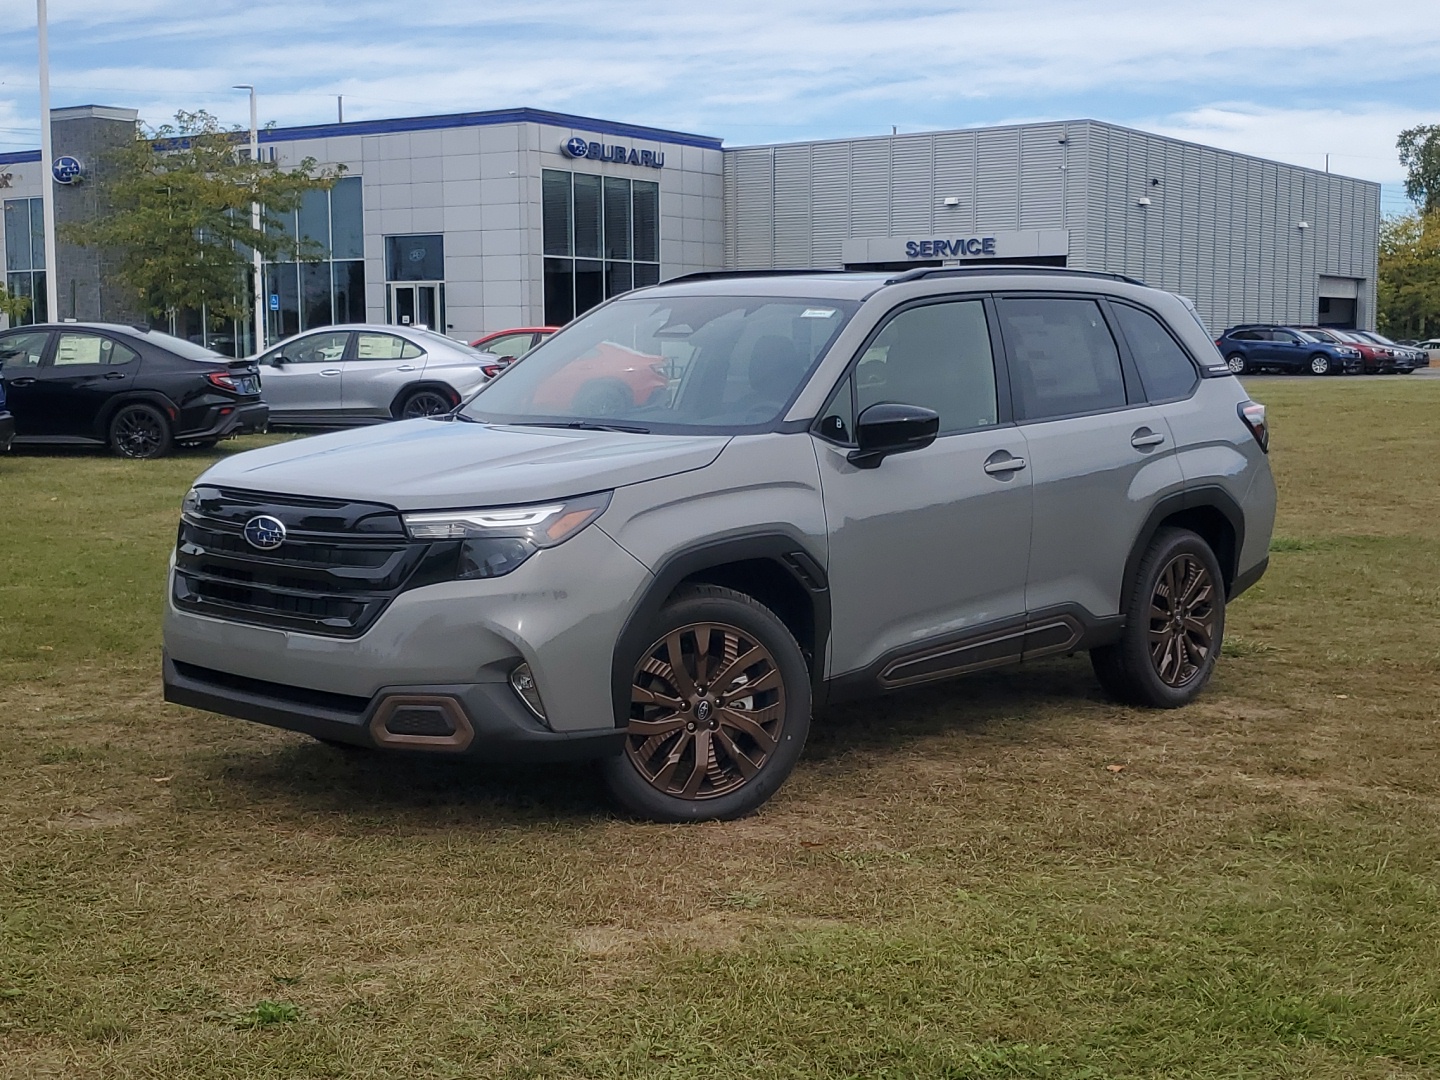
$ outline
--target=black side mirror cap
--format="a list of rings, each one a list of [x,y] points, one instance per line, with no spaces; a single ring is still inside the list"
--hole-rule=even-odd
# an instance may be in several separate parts
[[[876,468],[886,456],[923,449],[938,437],[940,419],[938,413],[931,409],[907,404],[881,402],[868,407],[861,412],[856,423],[857,448],[847,455],[847,460],[858,468]]]

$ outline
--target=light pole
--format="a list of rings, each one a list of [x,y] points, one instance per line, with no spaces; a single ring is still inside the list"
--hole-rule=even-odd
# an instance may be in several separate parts
[[[48,321],[59,321],[54,179],[48,67],[48,37],[46,0],[37,0],[37,10],[41,136],[42,205],[45,259],[46,303],[46,316]]]
[[[265,312],[262,256],[258,247],[252,247],[253,269],[253,288],[252,297],[255,354],[262,352],[265,346]],[[250,120],[250,155],[252,163],[258,166],[258,123],[256,94],[254,85],[243,84],[232,87],[249,91]],[[260,229],[260,203],[252,199],[251,218],[252,230],[258,233]]]

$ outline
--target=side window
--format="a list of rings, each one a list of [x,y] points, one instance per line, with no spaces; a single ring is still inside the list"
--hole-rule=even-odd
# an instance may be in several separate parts
[[[395,335],[383,333],[358,333],[357,338],[356,358],[360,360],[383,360],[412,359],[423,355],[423,350],[412,342]]]
[[[349,331],[311,334],[295,340],[270,354],[272,358],[275,353],[282,353],[287,361],[300,364],[319,363],[336,363],[343,359],[349,336]]]
[[[87,366],[110,366],[128,363],[136,359],[137,355],[133,350],[108,338],[97,335],[76,333],[63,333],[59,335],[53,362],[54,367]]]
[[[939,412],[941,435],[996,424],[998,415],[995,372],[984,304],[979,299],[936,303],[904,310],[885,324],[861,358],[854,372],[855,414],[874,404],[888,402],[921,406]]]
[[[997,301],[1010,360],[1010,372],[1018,419],[1034,421],[1099,411],[1124,406],[1127,402],[1119,352],[1096,301],[1088,299],[1049,298],[1010,298]]]
[[[500,356],[519,357],[530,348],[533,335],[528,333],[505,335],[483,345],[484,351]]]
[[[0,370],[11,372],[31,369],[39,367],[49,336],[46,332],[24,332],[0,336]]]
[[[1147,312],[1124,304],[1112,303],[1112,308],[1138,367],[1148,398],[1152,401],[1169,400],[1188,396],[1198,381],[1198,374],[1190,358],[1156,317]]]

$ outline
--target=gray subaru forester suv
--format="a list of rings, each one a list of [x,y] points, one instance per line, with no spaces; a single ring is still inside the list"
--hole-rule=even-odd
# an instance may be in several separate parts
[[[1230,373],[1188,300],[1110,275],[1023,267],[872,273],[738,273],[695,276],[624,294],[567,326],[451,414],[265,447],[217,463],[187,493],[170,576],[163,665],[166,700],[308,733],[327,742],[506,761],[597,758],[611,793],[634,814],[665,821],[736,818],[764,804],[795,765],[817,706],[1033,658],[1088,649],[1102,687],[1122,701],[1180,707],[1202,691],[1220,654],[1226,603],[1264,573],[1275,507],[1265,414]]]

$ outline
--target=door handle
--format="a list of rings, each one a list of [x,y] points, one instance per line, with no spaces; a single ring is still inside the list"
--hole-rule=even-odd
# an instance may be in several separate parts
[[[1151,431],[1147,428],[1143,428],[1136,431],[1131,437],[1131,445],[1139,450],[1159,445],[1164,442],[1164,434]]]
[[[407,365],[400,365],[396,370],[402,372],[408,372],[418,370],[414,365]]]
[[[122,372],[111,371],[106,373],[103,377],[107,380],[122,380],[126,378],[126,373]]]
[[[22,377],[20,378],[5,380],[13,387],[20,387],[32,385],[38,381],[35,377]]]
[[[1026,459],[1019,457],[1010,457],[1003,459],[987,461],[984,465],[984,471],[990,475],[1001,475],[1011,473],[1025,468],[1027,464]]]
[[[324,377],[332,377],[341,375],[341,369],[327,369],[319,371],[319,374]]]

